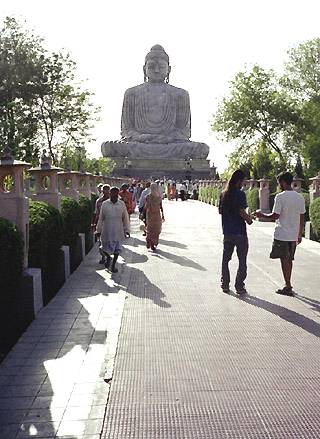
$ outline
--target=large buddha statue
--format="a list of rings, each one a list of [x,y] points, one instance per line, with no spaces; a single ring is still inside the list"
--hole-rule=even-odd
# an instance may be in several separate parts
[[[209,152],[209,147],[205,144],[190,141],[191,131],[191,122],[189,96],[187,91],[169,84],[169,77],[171,69],[168,55],[160,45],[154,45],[146,56],[144,68],[144,83],[128,89],[125,93],[123,104],[121,124],[121,141],[103,142],[102,147],[103,156],[113,157],[144,158],[205,159]]]

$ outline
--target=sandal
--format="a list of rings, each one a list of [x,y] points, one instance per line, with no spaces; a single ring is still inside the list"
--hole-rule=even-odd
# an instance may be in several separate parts
[[[292,288],[293,287],[289,287],[285,286],[284,288],[280,289],[279,288],[276,292],[276,294],[287,296],[294,296],[294,294]]]

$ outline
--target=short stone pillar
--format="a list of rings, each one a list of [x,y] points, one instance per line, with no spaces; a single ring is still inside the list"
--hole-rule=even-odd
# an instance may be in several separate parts
[[[264,213],[270,213],[270,203],[269,198],[270,194],[270,190],[269,186],[270,180],[264,178],[259,180],[259,186],[260,184],[259,193],[259,204],[260,210]]]
[[[66,171],[58,172],[59,189],[62,195],[62,196],[66,196],[72,198],[77,201],[79,201],[79,175],[81,175],[81,173],[76,171],[64,170]]]
[[[47,156],[46,157],[45,150],[42,155],[40,167],[36,167],[29,169],[29,173],[35,178],[35,193],[30,193],[31,198],[36,201],[43,201],[51,205],[60,211],[61,209],[61,195],[58,189],[58,172],[63,170],[61,168],[55,167],[51,165],[51,158]]]
[[[14,223],[18,228],[22,234],[24,242],[24,258],[23,262],[24,268],[27,268],[28,264],[29,232],[29,200],[26,196],[23,174],[31,165],[22,161],[14,160],[14,159],[9,148],[6,147],[0,160],[0,216]],[[7,264],[11,264],[9,260]]]
[[[259,183],[258,181],[254,179],[250,179],[249,181],[248,179],[249,189],[249,190],[257,188],[259,188]]]
[[[292,189],[295,190],[295,191],[300,193],[302,189],[302,182],[305,181],[301,178],[294,178],[292,184]]]
[[[80,179],[79,186],[79,192],[83,195],[90,199],[91,197],[91,178],[92,174],[88,173],[81,173],[79,176],[79,181]]]
[[[320,173],[319,175],[315,177],[310,179],[311,183],[309,191],[310,197],[310,202],[319,197],[320,197]]]
[[[244,180],[243,182],[242,189],[244,190],[248,190],[250,187],[250,180]]]

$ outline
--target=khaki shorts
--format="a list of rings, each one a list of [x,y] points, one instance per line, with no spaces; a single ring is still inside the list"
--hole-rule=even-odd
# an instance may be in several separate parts
[[[285,259],[294,260],[294,257],[296,249],[296,245],[297,245],[295,241],[282,241],[274,239],[274,240],[270,256],[271,259]]]

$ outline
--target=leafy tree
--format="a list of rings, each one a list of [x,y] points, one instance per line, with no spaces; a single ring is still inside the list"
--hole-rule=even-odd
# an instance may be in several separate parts
[[[63,148],[58,164],[63,168],[84,172],[89,172],[95,174],[107,175],[111,175],[115,165],[115,163],[112,159],[104,157],[98,158],[92,158],[87,154],[86,149],[82,146],[83,147],[69,148]]]
[[[38,148],[36,140],[36,136],[38,128],[38,122],[35,107],[35,99],[39,86],[39,78],[41,75],[41,67],[39,64],[39,58],[43,52],[41,39],[30,32],[25,30],[14,18],[7,17],[4,21],[3,26],[0,32],[0,140],[0,148],[2,149],[7,145],[10,147],[16,157],[32,161],[38,153]]]
[[[285,163],[285,145],[283,140],[286,132],[289,132],[291,126],[298,123],[300,115],[293,100],[284,90],[279,87],[278,80],[273,71],[265,71],[256,64],[250,72],[245,71],[237,73],[230,86],[230,96],[223,99],[214,117],[212,128],[215,132],[220,132],[226,141],[238,140],[246,143],[247,147],[254,147],[258,141],[262,141],[270,148],[277,153],[281,161]]]
[[[76,82],[76,65],[68,54],[58,53],[51,54],[45,49],[43,40],[21,25],[13,18],[7,17],[4,21],[0,34],[0,149],[3,149],[5,145],[9,145],[15,156],[33,162],[38,162],[39,148],[46,147],[56,165],[60,149],[77,145],[84,146],[85,142],[91,142],[91,126],[97,119],[97,113],[99,109],[94,106],[91,100],[92,94],[84,88],[82,83]]]
[[[298,45],[297,47],[290,49],[288,53],[289,59],[285,66],[285,73],[282,79],[282,82],[295,98],[304,101],[314,100],[318,102],[320,101],[320,38],[314,38],[316,39],[306,41]]]
[[[41,128],[40,133],[42,141],[46,146],[54,162],[57,163],[57,156],[59,149],[70,147],[74,145],[82,145],[86,142],[92,140],[90,134],[93,122],[97,119],[98,108],[96,108],[90,100],[92,95],[88,90],[82,89],[81,84],[75,83],[76,67],[76,63],[72,61],[69,54],[55,53],[42,59],[42,85],[38,95],[38,116]]]

